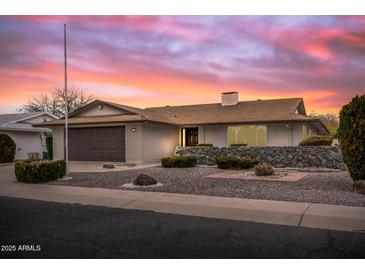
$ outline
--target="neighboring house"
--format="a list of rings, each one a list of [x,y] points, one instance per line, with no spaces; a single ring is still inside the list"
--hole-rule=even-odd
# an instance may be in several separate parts
[[[69,159],[81,161],[112,161],[145,162],[158,160],[162,157],[172,154],[176,146],[188,146],[203,143],[208,143],[217,146],[227,146],[231,144],[245,143],[250,146],[289,146],[296,145],[306,136],[328,134],[327,130],[320,120],[311,118],[306,115],[303,99],[299,98],[249,101],[239,101],[237,92],[222,93],[222,103],[179,106],[169,106],[141,109],[99,100],[94,101],[70,114],[69,119]],[[44,123],[36,126],[49,127],[54,130],[54,145],[53,152],[56,159],[64,159],[64,119]]]
[[[46,151],[44,134],[51,134],[52,131],[48,128],[34,127],[31,125],[33,124],[50,121],[58,118],[50,113],[44,112],[35,112],[33,113],[2,114],[0,114],[0,134],[7,134],[13,139],[16,144],[16,151],[15,158],[16,160],[28,158],[28,153],[33,152],[38,152],[42,156],[44,151],[45,153]]]

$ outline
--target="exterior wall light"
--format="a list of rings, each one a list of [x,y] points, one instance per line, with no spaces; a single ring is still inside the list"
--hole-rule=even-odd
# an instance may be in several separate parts
[[[131,130],[132,132],[136,132],[136,128],[131,128]]]

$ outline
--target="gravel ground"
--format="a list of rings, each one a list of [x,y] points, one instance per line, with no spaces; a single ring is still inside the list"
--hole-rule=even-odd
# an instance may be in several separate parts
[[[352,188],[353,182],[348,172],[343,171],[333,172],[311,172],[303,178],[295,182],[277,182],[273,181],[228,179],[206,178],[203,176],[223,172],[215,167],[173,168],[152,167],[143,169],[112,172],[88,173],[72,173],[72,181],[55,182],[52,184],[88,187],[122,189],[137,191],[148,191],[189,194],[218,196],[237,197],[255,199],[275,200],[305,202],[332,204],[354,206],[365,206],[365,195],[363,195],[352,192]],[[140,188],[127,189],[122,187],[123,184],[132,183],[140,172],[149,175],[164,185],[160,187]]]

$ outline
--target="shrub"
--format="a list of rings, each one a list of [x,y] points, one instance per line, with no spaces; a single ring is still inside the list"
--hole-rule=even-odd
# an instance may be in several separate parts
[[[247,144],[230,144],[229,146],[231,147],[242,146],[247,146]]]
[[[53,159],[53,137],[51,136],[46,136],[46,146],[48,155],[48,159],[51,160]]]
[[[229,169],[234,167],[235,163],[235,157],[229,156],[220,156],[216,158],[216,163],[218,167],[218,168],[223,169]]]
[[[271,165],[266,163],[262,163],[255,166],[255,174],[258,176],[265,176],[272,175],[274,174],[274,170],[272,166]]]
[[[211,147],[214,145],[212,144],[198,144],[195,146],[206,147]]]
[[[5,134],[0,134],[0,163],[6,163],[13,162],[15,155],[16,149],[16,145],[12,138]]]
[[[333,136],[323,135],[321,136],[312,136],[307,138],[303,140],[299,143],[299,146],[331,146]]]
[[[27,153],[28,159],[30,161],[40,161],[41,159],[41,157],[39,153],[37,152],[29,152],[31,153]]]
[[[253,167],[260,162],[254,157],[252,157],[247,155],[245,156],[238,157],[228,156],[220,156],[216,158],[216,163],[219,169],[247,169]]]
[[[251,168],[258,164],[260,162],[257,159],[257,158],[249,156],[243,156],[241,157],[237,157],[236,159],[237,163],[237,167],[240,169],[246,169]]]
[[[350,103],[344,106],[340,112],[340,122],[338,130],[338,136],[343,156],[352,178],[355,180],[360,180],[365,179],[365,95],[354,97]]]
[[[172,157],[166,157],[161,159],[161,163],[163,167],[168,168],[174,167],[174,163],[173,158],[175,156],[170,156]]]
[[[195,156],[169,156],[171,157],[162,158],[161,160],[162,166],[167,168],[176,167],[182,168],[189,167],[194,167],[197,163],[197,157]]]
[[[46,161],[17,161],[15,164],[15,173],[16,177],[19,182],[30,183],[34,184],[39,183],[43,183],[53,181],[58,179],[62,177],[66,174],[66,164],[64,160],[60,160],[54,161],[44,160]]]

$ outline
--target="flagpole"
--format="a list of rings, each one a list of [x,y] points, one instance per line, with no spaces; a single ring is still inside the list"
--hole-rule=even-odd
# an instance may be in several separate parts
[[[67,178],[69,174],[68,159],[69,161],[68,149],[68,96],[67,77],[67,53],[66,34],[66,24],[64,24],[64,79],[65,99],[65,152],[66,172],[66,176]]]

